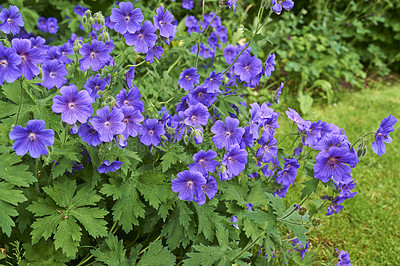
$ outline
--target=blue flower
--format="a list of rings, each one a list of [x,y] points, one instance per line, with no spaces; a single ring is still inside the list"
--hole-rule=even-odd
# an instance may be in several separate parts
[[[9,5],[9,10],[5,9],[5,8],[1,10],[0,15],[0,21],[3,21],[0,25],[0,30],[5,33],[7,34],[12,33],[12,35],[17,35],[20,31],[20,27],[24,27],[24,23],[22,17],[22,16],[19,12],[19,8],[13,5]]]
[[[94,147],[95,147],[101,143],[100,137],[98,132],[91,126],[87,123],[83,123],[85,124],[81,124],[78,130],[78,134],[81,138],[81,139]]]
[[[214,160],[212,160],[216,158],[217,154],[214,150],[208,150],[206,153],[203,149],[197,153],[193,155],[193,159],[195,162],[189,165],[189,169],[192,171],[199,172],[204,175],[207,175],[209,171],[210,173],[214,172],[217,166],[218,166],[218,162]]]
[[[0,85],[3,85],[4,81],[11,83],[18,79],[21,75],[21,71],[18,67],[18,65],[20,65],[22,61],[21,57],[17,54],[14,48],[11,48],[0,46]]]
[[[140,112],[144,112],[143,104],[144,103],[140,100],[141,96],[139,89],[135,86],[134,87],[130,89],[128,93],[127,93],[125,89],[121,89],[120,93],[116,95],[116,100],[117,100],[116,104],[118,107],[127,106],[125,107],[132,106],[135,110],[139,110]]]
[[[197,68],[193,68],[193,67],[189,69],[185,69],[180,75],[180,78],[178,82],[179,86],[185,90],[186,91],[192,90],[194,88],[194,84],[198,84],[199,82],[200,75],[196,73],[198,72]]]
[[[164,135],[165,133],[164,125],[159,123],[157,119],[147,119],[142,125],[142,129],[139,136],[140,142],[145,145],[148,146],[152,145],[155,146],[159,145],[161,141],[161,135]]]
[[[123,163],[119,161],[114,161],[110,164],[108,160],[105,160],[101,165],[101,166],[97,168],[98,172],[103,173],[114,172],[120,168]]]
[[[96,114],[97,116],[91,119],[90,123],[91,122],[95,130],[99,132],[100,140],[106,142],[110,142],[113,140],[113,136],[121,134],[125,129],[126,125],[123,122],[124,115],[119,108],[114,108],[111,112],[109,107],[106,106],[101,109],[97,110]]]
[[[244,171],[247,160],[248,152],[244,149],[240,149],[240,148],[239,144],[235,144],[230,147],[229,152],[225,154],[222,161],[222,165],[226,166],[229,178],[231,178],[238,175],[243,171]]]
[[[275,70],[274,65],[276,64],[275,59],[275,54],[273,53],[271,54],[267,57],[267,59],[265,65],[265,75],[269,78],[271,75],[272,71],[274,71]]]
[[[45,129],[45,122],[42,120],[31,120],[27,122],[26,129],[19,125],[15,126],[9,134],[10,139],[15,140],[13,147],[17,155],[21,156],[26,154],[29,151],[30,156],[33,158],[39,158],[42,154],[46,156],[48,152],[46,146],[52,146],[54,142],[54,131],[51,129]]]
[[[87,43],[84,43],[79,51],[79,53],[84,57],[78,61],[81,63],[81,69],[84,70],[91,68],[92,68],[93,71],[97,71],[103,68],[107,62],[111,59],[108,48],[105,46],[104,42],[95,40],[92,40],[91,44]]]
[[[175,32],[176,28],[172,23],[174,19],[174,16],[167,9],[164,13],[162,5],[156,9],[156,11],[157,15],[154,15],[153,18],[154,26],[155,28],[160,30],[160,35],[164,37],[168,38],[175,35]]]
[[[110,19],[111,22],[115,23],[114,30],[119,33],[124,34],[127,32],[133,34],[141,28],[141,23],[144,19],[142,12],[139,8],[133,9],[133,4],[130,2],[119,2],[119,9],[113,7]]]
[[[157,40],[157,36],[155,33],[156,29],[152,24],[151,22],[146,20],[143,24],[141,28],[134,33],[133,34],[128,32],[124,34],[125,40],[126,40],[126,44],[130,46],[134,44],[134,51],[138,53],[140,52],[142,53],[146,53],[155,45]]]
[[[282,11],[282,7],[286,10],[291,10],[294,6],[294,2],[290,0],[282,1],[284,0],[272,0],[272,11],[279,15]]]
[[[237,62],[234,65],[234,73],[239,76],[241,80],[246,82],[248,83],[262,71],[261,61],[255,56],[252,57],[249,53],[245,51],[239,58]]]
[[[380,156],[384,154],[386,152],[386,148],[384,143],[391,143],[392,139],[389,135],[389,133],[394,131],[394,127],[393,126],[397,123],[397,119],[391,114],[389,116],[383,119],[378,129],[375,134],[375,140],[372,144],[373,151],[378,155]]]
[[[236,144],[240,144],[243,135],[245,131],[243,128],[239,127],[239,120],[235,118],[226,117],[224,124],[221,120],[216,121],[212,127],[210,131],[216,135],[211,138],[213,142],[218,149],[225,147],[226,151],[230,149],[232,145]]]
[[[182,200],[193,201],[193,196],[195,201],[201,205],[205,203],[205,195],[202,187],[207,184],[207,180],[200,173],[196,172],[191,172],[187,170],[177,173],[177,179],[172,179],[172,191],[179,193],[178,197]]]
[[[186,117],[184,121],[186,125],[193,127],[197,127],[202,125],[206,126],[208,122],[209,115],[207,107],[205,106],[201,103],[197,103],[196,105],[192,105],[187,109],[184,112],[184,113]]]
[[[64,85],[67,81],[68,80],[64,77],[68,75],[65,65],[61,63],[57,60],[49,60],[44,62],[42,66],[43,75],[43,79],[44,81],[40,84],[45,87],[49,90],[53,88],[55,85],[58,89],[59,88]]]

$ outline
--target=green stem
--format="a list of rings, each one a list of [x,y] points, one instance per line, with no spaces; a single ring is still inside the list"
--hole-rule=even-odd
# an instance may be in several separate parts
[[[350,150],[356,145],[354,144],[356,144],[361,140],[367,136],[373,134],[377,133],[374,131],[375,132],[370,132],[365,134],[359,138],[351,145]]]
[[[180,55],[174,63],[168,68],[167,73],[169,74],[171,70],[172,70],[175,65],[177,65],[182,57],[182,55]]]
[[[230,261],[233,262],[234,262],[239,258],[248,250],[254,246],[261,238],[265,233],[267,231],[263,231],[255,240],[249,242],[243,250],[236,256]]]
[[[198,59],[200,48],[200,38],[201,34],[200,36],[202,25],[204,20],[205,6],[205,1],[203,0],[202,3],[202,18],[198,34],[197,47],[197,51],[195,59],[195,67],[197,68]]]
[[[281,218],[277,218],[277,220],[283,220],[285,219],[295,212],[296,209],[294,207],[293,210],[288,214]],[[303,205],[305,202],[310,196],[309,194],[307,197],[303,199],[301,203],[298,205],[299,207]]]
[[[250,43],[248,43],[244,49],[238,54],[234,60],[222,74],[225,75],[237,60],[240,56],[250,45]]]
[[[23,96],[22,98],[23,92],[23,87],[22,82],[23,84],[23,78],[21,78],[20,81],[20,98],[18,110],[16,120],[15,125],[18,125],[19,118],[22,105],[22,100]]]

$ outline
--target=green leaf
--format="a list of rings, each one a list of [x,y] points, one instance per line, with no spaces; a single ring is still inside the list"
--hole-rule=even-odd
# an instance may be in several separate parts
[[[255,209],[254,211],[250,212],[245,212],[245,214],[248,218],[256,223],[270,223],[275,221],[275,220],[274,216],[259,209]]]
[[[304,186],[304,187],[301,192],[302,192],[301,199],[302,199],[311,195],[311,194],[316,192],[318,185],[320,180],[318,179],[313,178],[313,179],[308,180],[302,183]]]
[[[137,188],[143,196],[149,203],[153,207],[157,210],[162,202],[166,202],[169,198],[173,198],[174,194],[171,189],[171,185],[166,183],[165,176],[160,173],[153,171],[149,171],[138,177],[137,182]],[[154,193],[155,190],[158,193]]]
[[[174,265],[176,260],[175,256],[169,251],[167,247],[163,247],[162,243],[159,239],[159,241],[151,243],[149,246],[148,250],[144,253],[141,259],[137,265],[139,266],[150,265],[158,266],[158,265],[162,266],[163,265]]]
[[[37,243],[42,237],[46,240],[54,234],[54,244],[56,249],[61,248],[64,254],[74,258],[80,244],[82,227],[76,222],[79,221],[88,234],[94,237],[107,236],[107,223],[104,219],[108,211],[99,208],[87,207],[93,205],[102,198],[91,190],[88,185],[82,185],[77,191],[76,181],[62,177],[56,181],[53,186],[44,187],[43,189],[48,196],[45,200],[41,198],[29,205],[27,209],[33,213],[37,219],[32,225],[32,244]]]
[[[113,220],[118,222],[119,225],[121,225],[123,230],[127,233],[133,229],[133,225],[139,225],[138,217],[144,218],[145,214],[144,205],[141,201],[138,192],[136,188],[136,183],[133,179],[129,179],[123,182],[119,180],[114,179],[110,179],[110,184],[104,184],[100,192],[109,196],[113,196],[113,200],[116,201],[112,208],[113,212]]]
[[[100,248],[94,249],[96,250],[91,250],[91,254],[95,257],[96,261],[102,262],[107,265],[117,266],[122,265],[120,266],[128,265],[126,254],[126,250],[124,249],[123,240],[118,241],[118,237],[111,234],[109,234],[105,241]]]
[[[313,103],[313,99],[311,95],[309,94],[305,94],[301,91],[299,91],[297,98],[300,104],[300,108],[302,113],[305,114],[309,113],[309,112],[311,108]]]
[[[214,211],[215,207],[216,206],[211,206],[209,202],[206,203],[208,204],[202,205],[195,204],[198,220],[198,233],[202,232],[207,240],[211,241],[212,242],[216,233],[217,227],[217,225],[221,223],[222,219],[222,217],[218,215],[218,213]]]
[[[185,162],[186,163],[190,162],[191,158],[185,151],[185,147],[178,145],[180,144],[175,144],[167,146],[164,150],[166,151],[166,152],[161,159],[162,161],[162,166],[163,172],[166,172],[169,168],[170,170],[171,166],[181,162]]]
[[[31,245],[29,242],[23,244],[26,254],[23,261],[21,261],[19,265],[36,265],[61,266],[70,261],[70,260],[67,256],[63,254],[61,250],[55,250],[55,246],[50,240],[46,241],[42,240],[35,245]]]
[[[228,246],[206,246],[201,244],[193,246],[193,247],[196,252],[192,252],[187,254],[190,258],[185,260],[183,265],[193,266],[200,265],[204,266],[219,265],[223,266],[226,265],[232,265],[231,261],[238,253],[242,251],[241,249],[236,249],[234,250]],[[236,263],[241,262],[238,260],[245,258],[249,258],[252,254],[248,252],[244,252],[236,261]]]

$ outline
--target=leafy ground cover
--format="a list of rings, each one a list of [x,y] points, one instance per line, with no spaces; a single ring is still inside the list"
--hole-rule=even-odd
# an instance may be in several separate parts
[[[387,153],[380,158],[377,154],[372,154],[371,140],[368,144],[368,151],[369,155],[362,159],[353,172],[353,178],[357,181],[356,190],[358,194],[352,199],[347,201],[344,208],[339,214],[323,218],[323,225],[310,233],[310,246],[317,262],[330,260],[335,248],[343,249],[348,251],[354,265],[389,265],[400,261],[400,246],[395,244],[400,242],[400,195],[400,174],[398,169],[400,158],[400,135],[397,129],[392,136],[393,142],[387,146]],[[381,120],[392,112],[395,117],[400,115],[400,84],[376,90],[368,89],[356,93],[348,92],[341,93],[341,101],[336,104],[323,107],[314,107],[307,117],[313,121],[320,120],[329,121],[343,128],[352,143],[360,136],[367,132],[376,130]],[[293,202],[291,197],[298,194],[293,191],[288,195],[287,202]],[[301,186],[296,186],[292,188],[300,190]],[[317,215],[322,219],[323,212]],[[296,182],[303,182],[301,177]]]

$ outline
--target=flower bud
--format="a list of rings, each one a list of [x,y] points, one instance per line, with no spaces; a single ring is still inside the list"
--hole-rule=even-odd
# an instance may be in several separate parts
[[[82,18],[82,24],[86,24],[88,19],[87,20],[87,16],[85,14]]]
[[[313,218],[312,221],[312,225],[315,227],[320,226],[322,223],[321,219],[317,218]]]
[[[93,17],[90,17],[89,19],[89,23],[90,25],[94,25],[95,23],[95,21]]]
[[[304,207],[300,207],[299,212],[300,215],[303,216],[307,213],[307,209]]]
[[[185,144],[187,145],[189,143],[189,139],[188,135],[185,135],[183,138]]]

